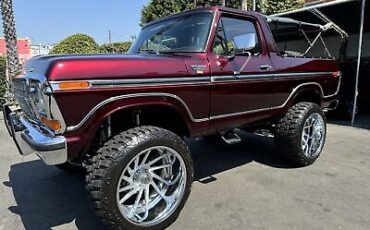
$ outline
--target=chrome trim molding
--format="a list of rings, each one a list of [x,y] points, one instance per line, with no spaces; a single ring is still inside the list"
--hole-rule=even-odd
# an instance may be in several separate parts
[[[289,102],[293,96],[298,90],[300,88],[304,86],[313,85],[318,86],[321,92],[321,95],[324,99],[336,96],[339,92],[341,83],[341,76],[340,74],[339,79],[340,77],[337,89],[335,93],[330,95],[325,95],[322,87],[319,83],[315,82],[310,82],[301,84],[294,88],[287,99],[282,105],[268,108],[264,108],[235,113],[225,114],[213,116],[210,117],[210,120],[212,120],[224,118],[234,116],[246,115],[248,114],[262,112],[271,110],[280,109],[284,108]]]
[[[134,79],[112,80],[87,80],[90,84],[90,88],[106,88],[123,87],[146,86],[162,86],[175,85],[173,86],[182,85],[207,84],[211,83],[210,82],[210,77],[180,77],[176,78],[170,77],[172,78],[156,78]],[[60,91],[59,83],[64,82],[69,82],[67,81],[51,81],[50,84],[53,91]],[[87,82],[81,80],[80,82]],[[80,81],[72,81],[74,82],[78,82]]]
[[[211,82],[219,83],[222,82],[228,82],[232,81],[233,82],[237,82],[245,80],[257,79],[270,78],[291,77],[305,77],[316,76],[327,75],[331,75],[334,73],[332,72],[306,72],[304,73],[288,73],[268,74],[258,74],[238,75],[217,76],[212,76],[211,78]]]
[[[138,84],[159,84],[164,83],[162,84],[171,83],[209,83],[209,81],[210,77],[181,77],[177,78],[160,78],[140,79],[133,79],[113,80],[92,80],[90,81],[92,86],[117,85],[124,85],[129,84],[127,85]]]
[[[313,85],[319,87],[321,94],[322,98],[326,99],[337,95],[340,89],[341,83],[341,73],[339,76],[339,81],[337,89],[335,93],[330,95],[325,95],[324,91],[322,87],[319,83],[315,82],[309,82],[301,84],[294,88],[290,94],[287,99],[282,105],[273,107],[259,109],[227,114],[218,115],[207,118],[194,118],[188,106],[184,100],[178,96],[173,94],[157,92],[132,94],[122,95],[106,99],[97,105],[76,125],[67,127],[66,130],[67,132],[74,131],[82,127],[87,121],[97,110],[106,105],[110,103],[118,100],[136,97],[168,97],[173,98],[179,101],[184,107],[189,115],[190,119],[194,122],[202,122],[234,116],[238,116],[243,115],[260,112],[284,108],[291,99],[294,94],[300,88],[304,86]],[[317,72],[315,73],[300,73],[300,76],[308,76],[324,75],[333,74],[333,72]],[[264,76],[284,76],[282,77],[299,76],[296,74],[292,74],[280,74],[279,75],[267,74]],[[181,80],[189,80],[195,78],[200,79],[199,82],[201,82],[205,79],[210,79],[209,77],[192,77],[190,78],[181,78]],[[99,81],[98,80],[94,81],[105,85],[109,85],[112,81],[106,80]],[[143,80],[145,79],[139,79],[144,84],[148,84]],[[126,82],[125,80],[113,80],[113,81]],[[262,76],[260,75],[244,75],[247,76]],[[230,77],[230,76],[220,76],[220,78]],[[234,79],[240,76],[232,76]],[[218,78],[219,77],[211,77],[211,79]],[[159,78],[162,80],[164,78]]]
[[[342,82],[342,74],[340,71],[339,74],[338,79],[339,77],[337,88],[335,92],[336,93],[334,93],[330,95],[329,95],[322,97],[326,99],[327,98],[333,97],[337,95],[339,94],[337,93],[339,93]]]
[[[271,108],[260,108],[262,109],[250,110],[247,111],[234,113],[224,114],[213,116],[210,117],[210,120],[215,120],[229,117],[245,115],[255,113],[267,111],[271,110]]]
[[[119,87],[150,86],[162,86],[175,85],[173,86],[182,85],[188,85],[207,84],[214,83],[231,82],[236,82],[253,79],[254,80],[266,78],[293,77],[306,77],[326,75],[332,75],[334,72],[307,72],[303,73],[297,72],[299,73],[292,73],[270,74],[257,74],[237,75],[215,76],[180,77],[158,78],[129,79],[113,80],[87,80],[90,84],[90,88],[110,88]],[[64,82],[71,82],[69,81],[50,81],[50,85],[53,91],[60,91],[59,83]],[[87,82],[82,80],[72,82]]]
[[[54,132],[57,134],[61,134],[65,132],[67,128],[64,118],[54,97],[51,94],[49,97],[49,104],[50,102],[49,110],[50,111],[49,114],[51,116],[47,118],[57,120],[60,122],[61,126],[61,130],[57,131]]]
[[[173,94],[166,93],[162,93],[158,92],[159,93],[144,93],[132,94],[122,95],[110,98],[105,100],[101,102],[92,109],[83,119],[80,123],[74,126],[67,127],[67,131],[73,131],[78,129],[82,127],[86,122],[97,110],[106,105],[112,102],[123,99],[138,97],[168,97],[173,98],[180,102],[185,108],[188,112],[189,116],[193,122],[204,122],[209,120],[209,118],[205,118],[199,119],[194,118],[189,108],[185,102],[179,97]]]
[[[212,120],[230,117],[235,116],[247,115],[248,114],[261,112],[278,109],[284,108],[286,105],[291,99],[295,93],[300,88],[304,86],[310,85],[314,85],[319,86],[321,93],[324,99],[324,93],[322,88],[321,85],[315,82],[311,82],[309,83],[304,83],[299,85],[295,88],[293,90],[290,94],[286,101],[283,104],[279,106],[264,108],[252,110],[245,111],[241,112],[226,114],[219,115],[213,116],[210,117],[210,120]]]

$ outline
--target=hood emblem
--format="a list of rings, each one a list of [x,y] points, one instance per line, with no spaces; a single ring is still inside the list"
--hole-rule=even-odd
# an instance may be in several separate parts
[[[35,69],[31,68],[29,70],[30,73],[34,72],[34,70]]]
[[[204,74],[204,72],[206,69],[206,65],[192,65],[191,67],[193,70],[194,71],[198,74]]]

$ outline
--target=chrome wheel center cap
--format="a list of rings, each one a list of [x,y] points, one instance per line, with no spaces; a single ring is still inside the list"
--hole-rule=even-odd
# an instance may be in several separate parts
[[[146,185],[150,183],[151,179],[151,178],[148,172],[144,170],[140,170],[137,174],[137,181],[141,184]]]
[[[139,181],[143,184],[149,184],[150,180],[148,176],[149,175],[144,175],[140,177]]]
[[[319,133],[315,133],[313,136],[315,140],[321,140],[321,136],[323,136]]]

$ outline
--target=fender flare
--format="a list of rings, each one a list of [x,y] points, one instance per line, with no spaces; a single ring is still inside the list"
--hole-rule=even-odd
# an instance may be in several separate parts
[[[200,119],[195,118],[191,112],[187,104],[178,96],[173,94],[167,93],[139,93],[135,94],[128,94],[112,97],[102,101],[98,104],[76,125],[67,127],[67,132],[72,132],[77,130],[83,127],[89,120],[94,118],[99,113],[104,113],[99,115],[103,120],[115,112],[125,109],[142,106],[166,106],[170,107],[180,114],[183,119],[184,119],[188,126],[190,122],[204,122],[209,120],[208,118],[204,118]],[[134,100],[134,103],[124,103],[128,100]],[[149,101],[148,98],[153,98]],[[186,116],[183,114],[187,114]]]
[[[315,95],[318,96],[320,104],[321,103],[322,103],[324,96],[324,95],[320,87],[315,85],[308,85],[304,87],[296,91],[296,92],[292,98],[291,101],[293,102],[299,97],[304,94],[308,94],[310,93]]]
[[[320,103],[322,103],[323,99],[326,97],[323,90],[322,86],[319,83],[315,82],[307,82],[309,83],[304,83],[300,85],[299,85],[295,88],[293,90],[289,97],[288,97],[286,101],[280,108],[290,108],[294,103],[299,96],[305,93],[311,93],[313,92],[318,95],[320,99]]]

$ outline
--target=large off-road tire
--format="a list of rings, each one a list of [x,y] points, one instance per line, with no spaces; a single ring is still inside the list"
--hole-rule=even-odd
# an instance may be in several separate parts
[[[91,164],[87,166],[86,187],[91,196],[97,215],[107,224],[116,229],[164,229],[175,221],[186,202],[190,194],[193,177],[193,165],[191,156],[188,148],[182,139],[170,131],[150,126],[143,126],[128,130],[114,137],[103,146],[91,160]]]
[[[313,164],[320,155],[324,146],[326,138],[326,122],[325,115],[318,104],[307,102],[302,102],[293,106],[286,114],[276,125],[275,134],[275,143],[279,151],[282,155],[284,157],[296,166],[305,166]]]

